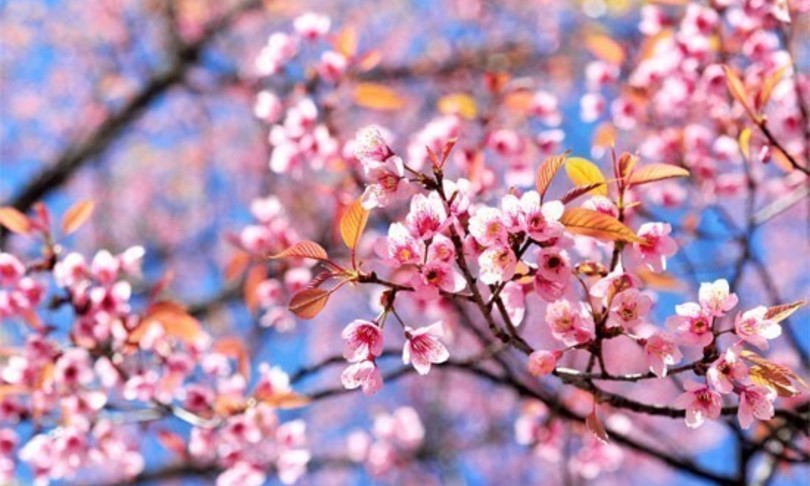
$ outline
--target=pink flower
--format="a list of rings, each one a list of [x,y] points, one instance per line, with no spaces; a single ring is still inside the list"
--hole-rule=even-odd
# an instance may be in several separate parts
[[[688,427],[692,428],[696,428],[702,425],[705,419],[718,419],[722,410],[722,398],[720,394],[712,390],[706,385],[702,385],[693,381],[687,380],[684,385],[687,391],[679,396],[674,402],[676,408],[686,409],[686,416],[685,421]]]
[[[293,24],[294,30],[303,38],[311,41],[319,38],[325,35],[329,31],[331,24],[330,18],[326,15],[322,15],[311,12],[308,12],[294,19]]]
[[[556,96],[551,93],[544,91],[537,91],[532,98],[530,105],[530,110],[531,114],[539,118],[545,124],[551,126],[556,126],[560,124],[562,118],[558,108],[558,101]]]
[[[421,194],[415,195],[411,201],[410,210],[406,218],[406,223],[412,235],[423,240],[428,240],[436,234],[442,231],[449,222],[444,203],[438,193],[432,191],[427,197]]]
[[[395,154],[388,145],[382,128],[374,125],[370,125],[358,131],[355,137],[354,144],[354,156],[365,165],[370,164],[381,163]]]
[[[553,372],[556,366],[557,360],[561,357],[562,353],[558,351],[537,350],[530,354],[528,361],[528,372],[534,376],[540,376],[547,375]]]
[[[407,182],[404,176],[404,166],[400,157],[393,155],[381,162],[368,162],[363,165],[365,174],[370,183],[366,188],[362,196],[362,204],[365,209],[372,209],[375,207],[385,207],[393,200],[404,194]]]
[[[666,258],[674,255],[677,251],[677,244],[669,235],[671,231],[671,225],[664,223],[646,223],[641,226],[637,232],[638,236],[646,240],[642,243],[634,243],[632,247],[651,270],[659,272],[666,269]]]
[[[642,319],[648,314],[652,305],[652,299],[634,288],[629,288],[615,295],[611,302],[607,324],[610,326],[617,326],[630,330],[638,325],[642,323]]]
[[[291,392],[290,380],[289,375],[277,366],[271,366],[267,363],[261,363],[259,366],[259,378],[254,390],[254,394],[258,397],[271,397],[282,396]]]
[[[519,283],[512,281],[506,284],[501,292],[501,297],[512,324],[516,326],[520,325],[525,315],[526,307],[525,296],[523,286]]]
[[[216,477],[216,486],[260,486],[266,483],[266,475],[262,468],[244,461],[239,461],[223,471]]]
[[[498,245],[485,250],[479,257],[478,261],[480,268],[479,278],[482,283],[490,285],[510,280],[514,274],[517,261],[515,254],[509,247]]]
[[[14,286],[19,279],[25,274],[25,267],[16,256],[2,252],[0,255],[0,285]]]
[[[91,273],[96,280],[103,284],[108,285],[114,282],[117,277],[119,269],[119,262],[108,250],[100,250],[95,256],[90,267]]]
[[[72,287],[77,284],[86,280],[89,276],[89,269],[85,260],[81,254],[73,252],[67,255],[60,261],[56,263],[53,271],[56,282],[60,287]]]
[[[736,305],[738,301],[736,294],[730,293],[729,284],[725,279],[719,279],[712,283],[705,282],[700,284],[699,295],[699,301],[702,307],[710,311],[713,316],[722,316]]]
[[[503,214],[499,209],[488,207],[482,207],[477,210],[469,220],[469,232],[481,246],[488,247],[497,244],[503,244],[507,242],[508,236],[506,223]]]
[[[535,290],[541,298],[547,302],[552,302],[559,299],[564,295],[567,283],[561,282],[557,282],[546,279],[541,275],[537,274],[534,280],[534,286]]]
[[[699,305],[697,303],[689,302],[676,306],[676,316],[672,316],[667,319],[667,325],[676,331],[680,342],[689,346],[697,346],[704,347],[709,345],[714,339],[713,328],[713,316]]]
[[[707,382],[716,390],[722,394],[727,394],[734,390],[734,382],[742,382],[746,380],[748,376],[748,368],[740,358],[738,346],[734,346],[727,349],[710,367],[706,373]]]
[[[424,246],[422,242],[414,238],[403,224],[399,223],[394,223],[389,227],[388,236],[388,257],[399,265],[412,264],[420,264],[423,260],[423,256]]]
[[[86,385],[93,381],[95,377],[91,359],[89,354],[84,348],[72,348],[65,351],[63,355],[56,361],[54,368],[54,379],[55,383],[69,390],[75,389],[82,385]]]
[[[775,393],[768,388],[757,385],[749,385],[743,389],[740,393],[738,412],[738,418],[740,425],[743,429],[748,429],[754,421],[754,418],[765,421],[773,418],[774,414],[773,400],[775,399]]]
[[[343,372],[341,376],[341,382],[346,389],[355,389],[360,387],[365,395],[370,395],[375,393],[383,386],[383,380],[379,369],[374,361],[369,360],[365,360],[349,365]]]
[[[383,347],[383,336],[382,331],[374,322],[358,319],[346,326],[342,332],[341,337],[346,341],[344,351],[344,357],[351,362],[356,362],[378,356],[382,353]]]
[[[449,353],[447,349],[438,338],[444,335],[443,325],[440,320],[428,326],[425,326],[415,330],[409,327],[405,327],[405,336],[407,341],[403,348],[403,363],[406,364],[412,363],[417,372],[421,375],[426,375],[430,371],[431,365],[446,362],[449,358]]]
[[[571,346],[583,343],[591,340],[594,336],[594,327],[592,319],[590,315],[582,304],[579,304],[579,308],[575,308],[568,300],[558,300],[548,305],[546,309],[545,319],[550,327],[552,334],[555,338],[561,340],[565,345]]]
[[[647,338],[644,349],[646,362],[650,370],[657,376],[662,378],[667,375],[667,367],[676,364],[681,361],[683,356],[674,341],[671,335],[664,333],[657,333]]]
[[[441,235],[435,235],[432,240],[428,250],[428,261],[438,261],[450,264],[454,261],[456,254],[454,245],[448,237]]]
[[[541,204],[540,199],[540,195],[535,191],[528,191],[522,196],[520,201],[524,219],[526,231],[531,238],[539,242],[544,242],[562,235],[564,227],[559,221],[564,209],[563,204],[559,201],[551,201]]]
[[[537,275],[547,280],[560,283],[566,285],[572,275],[570,260],[567,252],[556,247],[541,248],[537,253]]]
[[[439,261],[430,262],[423,266],[420,273],[415,275],[412,280],[412,284],[417,292],[424,298],[429,299],[436,298],[441,290],[452,293],[457,293],[464,289],[466,285],[466,281],[460,272],[456,271],[450,264]]]
[[[602,196],[593,196],[583,203],[584,208],[590,209],[615,218],[618,218],[618,209],[614,203],[609,198]]]
[[[342,54],[332,51],[327,51],[322,54],[320,62],[317,68],[320,75],[324,80],[334,83],[341,79],[347,68],[347,59]]]
[[[264,90],[259,92],[253,106],[253,112],[255,117],[270,123],[275,123],[280,119],[283,112],[283,107],[277,96],[271,91]]]
[[[781,326],[776,322],[765,317],[769,309],[764,306],[760,306],[737,315],[735,322],[735,332],[741,339],[761,349],[768,349],[768,344],[767,340],[774,339],[782,334]]]

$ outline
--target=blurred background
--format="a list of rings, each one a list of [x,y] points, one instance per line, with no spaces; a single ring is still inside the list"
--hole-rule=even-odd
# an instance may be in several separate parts
[[[292,63],[273,77],[264,76],[256,61],[272,32],[291,30],[292,20],[308,10],[330,16],[333,36],[350,26],[357,39],[357,53],[369,53],[365,67],[327,90],[314,92],[313,98],[329,107],[331,134],[343,145],[366,123],[380,123],[394,134],[393,146],[404,153],[412,136],[437,116],[437,103],[448,94],[464,92],[486,100],[488,73],[507,73],[513,82],[556,94],[562,121],[551,128],[532,121],[558,152],[567,149],[588,158],[603,125],[600,120],[582,120],[580,99],[587,89],[584,69],[603,50],[583,40],[600,34],[627,46],[638,46],[641,1],[625,0],[341,0],[329,1],[245,0],[1,0],[0,11],[0,203],[26,211],[42,200],[58,215],[78,199],[96,200],[96,214],[68,243],[88,255],[103,247],[117,253],[135,244],[146,247],[145,283],[172,274],[170,291],[194,310],[214,334],[237,332],[249,339],[261,316],[245,306],[244,280],[230,277],[227,269],[239,265],[234,243],[254,218],[250,211],[252,201],[272,194],[283,200],[297,234],[310,239],[333,237],[335,198],[312,188],[314,180],[327,187],[339,181],[347,168],[338,163],[313,178],[270,171],[269,123],[257,111],[257,93],[267,89],[282,99],[302,89],[310,77],[306,63]],[[443,424],[454,423],[461,444],[469,434],[488,438],[482,444],[466,444],[467,451],[431,457],[425,466],[381,479],[350,467],[313,473],[307,484],[417,484],[554,484],[558,479],[545,479],[554,464],[541,463],[515,444],[512,431],[517,400],[468,385],[465,376],[432,377],[435,386],[456,392],[442,397],[420,392],[425,386],[388,389],[376,398],[343,397],[315,411],[297,411],[319,435],[315,449],[338,450],[353,427],[369,427],[372,413],[406,403],[418,404],[430,438],[442,444]],[[770,293],[753,272],[737,276],[735,254],[726,240],[691,240],[669,270],[680,283],[663,285],[658,317],[671,314],[672,305],[694,295],[694,281],[740,277],[740,294],[747,306]],[[256,355],[293,371],[339,350],[338,330],[372,298],[359,294],[340,303],[318,322],[299,325],[296,332],[266,331],[257,342]],[[810,278],[807,239],[808,205],[798,204],[770,230],[781,238],[760,237],[752,245],[773,272],[773,285],[784,302],[806,297]],[[706,426],[689,439],[709,451],[696,460],[719,472],[734,471],[735,450],[729,433]],[[356,82],[380,83],[395,90],[406,102],[396,111],[359,110],[351,98]],[[686,476],[666,473],[663,467],[640,461],[636,476],[602,474],[602,484],[647,484],[645,477],[674,484],[703,484]],[[710,233],[724,228],[718,216],[700,206],[661,213]],[[807,484],[806,464],[781,475],[775,484]],[[807,31],[798,32],[797,70],[808,70]],[[793,319],[806,325],[793,337],[806,352],[810,345],[807,311]],[[35,252],[26,242],[3,234],[2,246],[22,254]],[[477,407],[493,421],[486,425],[462,416],[465,406]],[[149,469],[159,471],[167,461],[157,444],[148,456]],[[182,484],[206,483],[207,479],[180,476]],[[507,171],[501,167],[494,176],[500,184]],[[173,479],[145,477],[146,484]],[[678,9],[683,2],[670,1],[665,8]]]

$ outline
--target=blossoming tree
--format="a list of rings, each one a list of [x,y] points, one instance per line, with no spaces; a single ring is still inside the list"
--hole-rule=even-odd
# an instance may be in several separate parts
[[[725,485],[799,479],[810,461],[807,318],[807,232],[793,225],[806,217],[810,164],[810,78],[802,71],[810,9],[808,1],[717,0],[647,2],[637,9],[617,2],[457,3],[458,17],[487,33],[509,31],[516,12],[547,29],[530,37],[542,50],[535,55],[509,44],[494,49],[458,50],[439,60],[413,61],[396,47],[412,37],[339,12],[329,15],[252,2],[193,8],[188,2],[116,3],[106,15],[123,45],[131,12],[169,22],[170,69],[148,78],[132,98],[96,101],[96,116],[61,156],[13,193],[0,212],[4,248],[0,255],[0,313],[4,328],[0,374],[0,475],[4,482],[143,482],[194,476],[215,478],[216,484],[475,483],[679,482],[686,478]],[[268,181],[252,201],[235,185],[226,185],[225,198],[243,211],[210,241],[188,243],[180,237],[208,228],[196,209],[181,209],[184,217],[150,214],[152,186],[133,203],[127,177],[91,174],[111,187],[68,190],[72,204],[46,199],[130,129],[144,110],[175,83],[201,96],[209,88],[250,100],[250,112],[239,119],[253,128],[192,136],[188,145],[221,145],[227,156],[262,162],[196,168]],[[249,14],[261,31],[268,16],[280,17],[242,65],[221,69],[213,58],[246,41],[234,24]],[[36,95],[14,103],[15,117],[32,118]],[[167,174],[149,166],[133,180],[155,184]],[[217,253],[212,286],[199,253],[205,250]],[[195,286],[216,288],[203,301],[183,298]],[[171,142],[146,129],[156,147]],[[401,69],[389,63],[398,54],[405,60]],[[62,119],[46,130],[67,131]],[[214,122],[230,120],[211,107]],[[187,200],[204,204],[205,190]]]

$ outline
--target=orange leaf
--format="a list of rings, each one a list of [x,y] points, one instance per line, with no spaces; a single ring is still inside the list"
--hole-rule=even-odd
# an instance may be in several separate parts
[[[761,110],[766,107],[775,88],[781,80],[788,66],[783,66],[772,73],[763,80],[761,88],[756,97],[756,106]]]
[[[795,312],[806,304],[805,300],[801,300],[792,303],[770,307],[765,315],[765,319],[778,323],[786,319]]]
[[[737,100],[745,109],[751,118],[753,120],[759,122],[759,118],[753,110],[749,101],[746,88],[743,82],[733,70],[724,64],[723,68],[726,76],[727,86],[733,98]]]
[[[571,208],[565,210],[560,220],[561,223],[565,225],[567,230],[571,232],[588,236],[610,240],[618,240],[630,242],[643,242],[644,240],[636,235],[631,229],[615,218],[599,212],[583,208]]]
[[[550,157],[545,160],[538,170],[536,180],[536,188],[542,199],[550,186],[554,177],[561,166],[564,164],[567,157],[567,153]]]
[[[617,162],[618,170],[617,177],[623,179],[632,173],[638,161],[638,158],[626,152],[619,157]]]
[[[347,26],[340,31],[337,35],[334,42],[335,50],[347,58],[351,58],[357,53],[358,37],[356,30],[352,26]]]
[[[129,342],[136,344],[143,338],[151,327],[155,325],[160,325],[168,335],[178,338],[187,343],[192,344],[204,333],[198,320],[189,314],[180,304],[169,301],[162,301],[151,305],[144,316],[140,325],[131,332],[129,336]]]
[[[272,395],[258,394],[255,398],[260,401],[281,409],[291,409],[300,408],[310,403],[311,399],[306,396],[290,391],[282,393],[277,393]]]
[[[289,305],[289,310],[302,319],[312,319],[323,309],[327,302],[330,294],[328,291],[317,288],[303,290],[295,294],[292,298]]]
[[[597,165],[583,158],[577,157],[571,157],[565,163],[566,171],[571,181],[577,186],[585,186],[598,183],[606,184],[606,179]],[[607,185],[598,185],[588,193],[595,195],[608,196]]]
[[[186,450],[186,440],[179,435],[166,429],[161,429],[157,431],[157,439],[165,449],[171,451],[180,456],[185,456]]]
[[[674,165],[661,163],[653,163],[645,166],[633,171],[629,177],[628,185],[637,185],[680,177],[688,177],[690,173],[685,169]]]
[[[614,146],[617,135],[617,129],[610,122],[604,122],[597,127],[595,131],[592,143],[595,147],[608,148]]]
[[[602,422],[598,416],[596,412],[596,407],[594,407],[593,411],[587,416],[585,421],[586,427],[600,442],[607,444],[609,441],[609,437]]]
[[[31,228],[31,222],[27,216],[15,208],[8,206],[4,207],[0,207],[0,226],[3,226],[12,232],[23,235],[28,234]]]
[[[369,215],[369,211],[363,208],[360,199],[356,199],[347,209],[340,222],[340,230],[341,236],[345,244],[350,250],[354,251],[367,223]]]
[[[358,70],[361,72],[366,72],[371,70],[375,68],[382,61],[383,57],[382,52],[378,49],[374,49],[362,55],[362,56],[357,62]]]
[[[762,357],[751,351],[743,350],[740,354],[745,359],[754,364],[749,369],[749,375],[754,382],[772,389],[780,396],[785,397],[791,397],[801,394],[800,388],[807,390],[808,385],[801,377],[792,370],[786,366],[772,362]],[[794,380],[799,386],[794,385]]]
[[[572,189],[567,192],[560,200],[564,205],[591,191],[604,185],[605,185],[605,182],[596,182],[583,186],[579,186]]]
[[[661,290],[668,290],[673,291],[680,290],[684,290],[686,286],[682,281],[670,274],[663,272],[655,272],[651,271],[645,267],[641,267],[636,272],[647,287],[655,288]]]
[[[376,110],[387,111],[391,111],[400,109],[405,105],[405,101],[393,90],[383,85],[375,83],[364,82],[358,84],[355,88],[354,95],[354,99],[357,104],[363,107]]]
[[[456,114],[469,120],[474,120],[477,115],[477,104],[475,98],[468,94],[464,93],[456,93],[444,96],[438,100],[437,107],[440,112],[444,114]]]
[[[245,305],[251,313],[255,313],[259,306],[259,303],[257,290],[259,285],[266,280],[267,274],[267,269],[261,265],[255,266],[249,271],[245,280],[244,289],[244,297]]]
[[[62,228],[64,235],[68,235],[78,230],[87,220],[93,213],[95,206],[95,202],[91,200],[84,200],[75,204],[68,209],[65,214],[62,221]]]
[[[224,275],[227,280],[232,280],[241,275],[245,270],[250,262],[251,258],[249,254],[243,251],[236,251],[227,264],[224,271]]]
[[[317,243],[310,241],[301,241],[283,251],[267,258],[273,259],[277,259],[289,257],[295,257],[308,258],[318,260],[327,260],[328,256],[326,250]]]
[[[590,34],[585,39],[585,46],[594,56],[606,62],[616,65],[621,65],[625,58],[625,53],[623,47],[609,36],[598,34]]]
[[[503,104],[510,110],[523,115],[527,113],[532,105],[532,101],[534,96],[534,93],[524,89],[513,91],[505,95]]]

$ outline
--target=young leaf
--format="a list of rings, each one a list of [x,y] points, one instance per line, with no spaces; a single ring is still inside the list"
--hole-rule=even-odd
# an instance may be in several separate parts
[[[754,112],[747,95],[746,88],[743,82],[733,70],[724,64],[723,68],[726,76],[727,86],[733,98],[737,100],[744,108],[751,118],[753,120],[758,122],[759,118]]]
[[[0,207],[0,225],[15,233],[23,235],[28,234],[31,228],[31,222],[27,216],[13,207],[8,206],[6,207]]]
[[[609,122],[604,122],[598,126],[594,132],[592,144],[595,148],[607,149],[614,146],[618,133],[616,127]]]
[[[267,277],[267,269],[262,265],[255,265],[248,273],[245,279],[244,286],[244,294],[243,296],[246,307],[251,313],[255,313],[258,309],[259,305],[259,296],[257,291],[259,286]]]
[[[347,26],[338,33],[334,41],[335,50],[345,57],[350,59],[354,57],[357,51],[358,39],[357,31],[354,28]]]
[[[609,441],[609,437],[605,428],[603,424],[598,416],[596,412],[596,407],[594,407],[593,411],[587,416],[585,421],[586,427],[600,442],[607,444]]]
[[[625,53],[623,47],[617,42],[606,35],[592,34],[585,37],[585,46],[594,56],[608,63],[616,65],[621,65],[625,58]]]
[[[308,404],[312,401],[309,397],[290,391],[275,393],[272,394],[259,392],[255,396],[256,399],[279,409],[291,409],[300,408]]]
[[[316,260],[328,260],[328,255],[325,249],[315,242],[309,241],[301,241],[279,253],[267,257],[270,259],[277,259],[291,257],[309,258]]]
[[[538,169],[536,181],[536,188],[541,197],[544,198],[545,194],[550,186],[555,175],[561,166],[564,164],[567,157],[567,153],[548,157]]]
[[[689,177],[689,171],[683,168],[674,165],[661,163],[653,163],[637,169],[632,172],[628,181],[628,185],[632,186],[655,182],[672,178],[685,177]]]
[[[740,132],[738,141],[741,152],[746,160],[747,161],[750,157],[750,142],[752,134],[752,131],[750,127],[746,127]]]
[[[128,340],[130,343],[137,344],[147,333],[150,328],[155,325],[161,325],[166,333],[166,334],[177,338],[187,343],[192,344],[204,333],[198,320],[192,316],[180,305],[174,302],[168,301],[162,301],[151,305],[148,309],[139,326],[130,333]]]
[[[292,298],[289,305],[289,310],[302,319],[312,319],[323,309],[327,302],[330,294],[328,291],[317,288],[305,289],[295,294]]]
[[[367,223],[369,215],[369,210],[363,209],[360,198],[351,204],[343,215],[339,225],[341,236],[345,244],[350,250],[354,251]]]
[[[77,203],[70,207],[66,212],[62,221],[62,230],[64,235],[66,236],[71,234],[78,230],[89,218],[93,213],[95,206],[95,202],[91,200],[85,200]]]
[[[801,300],[792,303],[770,307],[765,315],[765,319],[778,323],[786,319],[795,312],[806,304],[805,300]]]
[[[583,186],[579,186],[572,189],[567,192],[560,200],[564,205],[591,191],[605,184],[605,182],[596,182]]]
[[[643,242],[644,240],[638,236],[629,228],[615,218],[599,212],[583,208],[570,208],[565,210],[560,220],[561,223],[565,225],[567,230],[571,232],[588,236],[610,240],[617,240],[629,242]]]
[[[621,179],[625,178],[632,173],[638,161],[637,157],[626,152],[621,155],[617,161],[618,171],[617,177]]]
[[[584,186],[597,183],[606,183],[606,180],[600,169],[593,163],[583,158],[577,157],[571,157],[565,163],[566,171],[570,180],[577,186]],[[603,184],[588,192],[594,195],[608,196],[607,186]]]
[[[807,383],[797,374],[792,370],[786,366],[772,362],[762,357],[751,351],[745,350],[740,353],[744,359],[754,364],[749,369],[749,374],[752,380],[756,383],[773,389],[779,396],[786,397],[791,397],[801,394],[800,388],[806,390],[808,387]],[[798,385],[794,385],[794,380]]]
[[[444,114],[456,114],[469,120],[474,120],[477,115],[477,104],[475,98],[468,94],[464,93],[454,93],[442,97],[438,100],[437,107],[440,112]]]
[[[397,110],[403,107],[405,103],[403,99],[393,90],[383,85],[375,83],[364,82],[358,84],[355,88],[354,95],[354,99],[357,104],[363,107],[376,110],[387,111]]]
[[[788,66],[787,65],[778,69],[765,78],[762,83],[760,90],[757,94],[756,101],[756,106],[761,110],[766,107],[775,88],[781,80]]]

